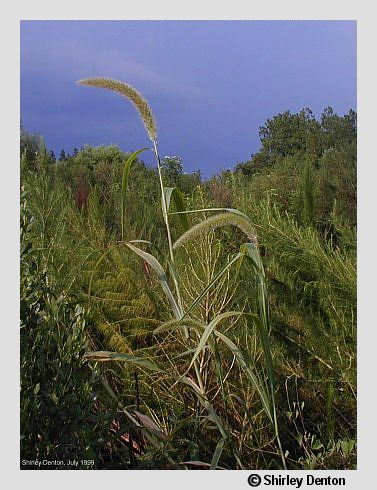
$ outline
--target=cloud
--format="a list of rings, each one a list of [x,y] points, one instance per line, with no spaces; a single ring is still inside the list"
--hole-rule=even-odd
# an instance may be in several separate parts
[[[117,49],[79,44],[65,40],[64,43],[55,42],[51,48],[45,45],[42,53],[36,49],[24,47],[22,70],[25,74],[34,74],[41,78],[42,72],[48,80],[55,80],[59,78],[64,80],[68,78],[76,80],[87,77],[98,76],[103,77],[116,78],[142,88],[148,88],[149,94],[167,94],[187,98],[203,98],[209,95],[208,91],[196,86],[182,82],[178,77],[173,77],[163,72],[163,65],[158,71],[152,69],[137,61],[121,50]]]
[[[208,94],[201,88],[186,84],[166,74],[154,71],[142,65],[141,63],[131,59],[119,51],[105,51],[96,55],[96,59],[86,64],[80,66],[80,72],[97,70],[106,76],[107,72],[112,77],[118,77],[136,85],[140,82],[149,84],[155,92],[162,92],[179,95],[183,95],[191,97],[204,97]]]

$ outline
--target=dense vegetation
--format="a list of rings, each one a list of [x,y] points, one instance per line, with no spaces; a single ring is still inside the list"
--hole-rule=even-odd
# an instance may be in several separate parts
[[[356,114],[352,111],[341,117],[328,108],[317,121],[308,108],[295,115],[287,111],[274,117],[260,128],[261,149],[248,162],[238,163],[235,168],[202,182],[200,173],[185,174],[180,157],[167,157],[160,162],[164,185],[182,189],[184,209],[237,209],[251,219],[253,234],[248,235],[252,261],[243,259],[224,269],[241,252],[246,224],[236,215],[213,218],[213,211],[169,215],[173,243],[192,225],[198,224],[192,240],[175,249],[174,269],[170,259],[157,170],[145,166],[139,154],[134,160],[125,194],[123,165],[129,156],[115,146],[84,147],[68,155],[63,149],[58,160],[45,147],[41,138],[21,132],[21,459],[73,459],[91,461],[85,468],[152,469],[270,469],[350,469],[356,467]],[[172,290],[179,282],[180,304],[187,314],[184,321],[173,317],[166,286]],[[167,279],[157,275],[149,254],[155,256],[167,273]],[[268,320],[268,339],[264,338],[263,321]],[[169,211],[182,210],[179,198]],[[263,312],[268,291],[268,314]]]

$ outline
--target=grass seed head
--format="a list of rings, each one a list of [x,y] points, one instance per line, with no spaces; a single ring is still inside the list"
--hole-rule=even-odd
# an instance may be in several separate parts
[[[157,142],[157,128],[154,116],[148,103],[144,97],[133,87],[123,82],[117,80],[106,78],[88,78],[77,81],[77,83],[81,85],[103,88],[114,91],[129,99],[137,110],[142,120],[152,142]]]
[[[245,234],[250,242],[257,245],[257,238],[253,227],[250,222],[241,216],[229,213],[219,213],[195,225],[182,235],[180,237],[175,243],[173,248],[176,249],[186,244],[191,241],[196,239],[213,230],[220,227],[230,225],[237,227]]]

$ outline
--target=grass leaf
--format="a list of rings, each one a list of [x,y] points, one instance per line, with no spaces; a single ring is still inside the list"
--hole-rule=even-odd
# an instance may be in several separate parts
[[[198,344],[195,353],[187,370],[188,372],[191,367],[204,348],[209,337],[216,326],[223,320],[232,316],[242,315],[242,311],[228,311],[216,316],[206,327]]]
[[[179,307],[176,301],[168,284],[167,277],[165,272],[163,268],[157,259],[152,255],[140,249],[131,243],[127,241],[126,246],[138,255],[150,265],[157,275],[163,290],[167,297],[170,303],[172,308],[175,315],[178,319],[181,317],[181,312]]]
[[[217,444],[211,461],[211,465],[210,469],[213,470],[215,470],[217,468],[219,460],[223,451],[226,440],[225,438],[221,438]]]
[[[239,365],[247,376],[256,390],[260,398],[263,407],[265,412],[271,421],[274,422],[273,416],[271,410],[271,401],[256,373],[254,373],[252,367],[248,364],[239,348],[226,336],[219,332],[215,330],[215,335],[223,341],[228,347],[232,353],[235,357]]]
[[[124,240],[125,224],[125,215],[126,197],[128,185],[131,166],[141,152],[151,149],[149,148],[142,148],[132,153],[125,163],[123,169],[122,177],[121,196],[121,232],[122,240]]]
[[[178,216],[184,231],[188,230],[190,226],[189,221],[187,216],[184,212],[186,209],[184,198],[183,194],[178,187],[168,187],[164,189],[166,202],[167,212],[169,211],[171,199],[172,197],[176,208],[179,213]]]
[[[104,351],[98,351],[94,352],[89,352],[83,355],[86,360],[91,360],[101,362],[116,361],[120,361],[135,364],[149,369],[154,371],[161,372],[162,370],[155,364],[151,361],[143,358],[124,353]]]

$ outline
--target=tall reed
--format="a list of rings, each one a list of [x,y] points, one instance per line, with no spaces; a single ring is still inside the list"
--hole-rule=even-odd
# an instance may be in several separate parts
[[[78,81],[82,85],[103,88],[114,91],[127,98],[133,103],[143,122],[153,146],[149,148],[155,156],[160,187],[162,213],[165,225],[169,253],[165,261],[169,270],[168,274],[156,257],[142,248],[154,245],[144,240],[125,241],[125,231],[126,195],[132,164],[140,153],[148,148],[144,148],[133,153],[124,164],[121,197],[121,207],[122,239],[115,247],[126,247],[143,259],[156,274],[165,295],[170,305],[173,316],[154,331],[156,338],[163,332],[183,333],[179,341],[185,346],[185,356],[192,355],[182,374],[176,368],[174,385],[180,383],[190,388],[198,403],[207,413],[208,419],[216,426],[220,436],[210,464],[211,469],[217,468],[225,446],[229,445],[237,460],[237,453],[234,448],[229,421],[218,413],[211,398],[207,384],[208,354],[214,364],[218,383],[223,389],[226,378],[222,372],[219,344],[230,352],[240,371],[258,396],[263,410],[268,418],[274,433],[283,468],[286,468],[284,452],[280,441],[275,401],[275,384],[273,363],[269,338],[269,320],[266,281],[253,224],[249,217],[237,210],[228,208],[198,209],[187,211],[184,205],[184,200],[178,189],[165,187],[162,176],[161,163],[157,145],[157,129],[151,108],[141,94],[129,85],[112,79],[92,78]],[[191,303],[187,305],[183,302],[180,285],[181,279],[177,272],[175,254],[180,249],[199,237],[209,233],[216,229],[225,226],[236,226],[245,236],[245,243],[241,244],[238,252],[232,255]],[[195,308],[200,302],[235,266],[240,267],[243,262],[248,262],[257,285],[258,297],[258,312],[254,313],[237,310],[218,313],[207,323],[194,315]],[[257,372],[252,361],[227,335],[220,331],[220,326],[232,318],[238,318],[249,314],[258,332],[266,368],[266,376]],[[121,361],[150,370],[152,374],[164,372],[154,360],[141,358],[130,354],[101,351],[86,353],[86,359],[98,361]],[[174,215],[178,216],[185,231],[173,245],[171,229],[169,218]],[[208,212],[216,214],[191,227],[188,221],[188,215]],[[175,202],[177,212],[170,211],[171,197]],[[174,294],[170,286],[171,281],[174,286]],[[168,360],[174,367],[174,360]]]

